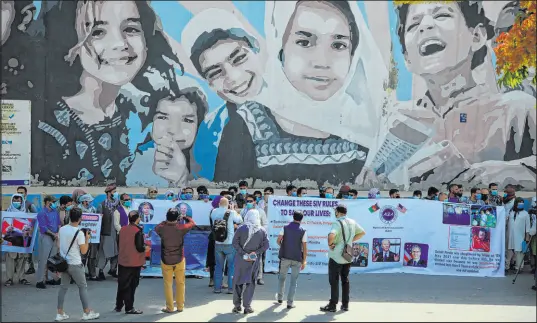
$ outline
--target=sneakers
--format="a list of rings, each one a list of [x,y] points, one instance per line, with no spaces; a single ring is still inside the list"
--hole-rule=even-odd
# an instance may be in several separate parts
[[[44,282],[39,282],[37,283],[36,284],[36,288],[41,289],[46,289],[46,286]]]
[[[254,313],[254,310],[251,308],[245,308],[243,313],[246,315]]]
[[[63,321],[69,319],[69,316],[65,313],[61,314],[57,314],[55,320],[57,322]]]
[[[320,311],[325,312],[336,312],[336,310],[337,310],[335,305],[329,304],[325,306],[320,308]]]
[[[84,313],[82,317],[83,322],[84,321],[98,319],[100,315],[99,313],[95,313],[94,311],[90,311],[89,313]]]
[[[344,304],[341,305],[341,310],[344,311],[349,311],[349,307],[347,303],[346,305]]]
[[[232,313],[239,314],[242,312],[242,309],[239,305],[238,307],[234,307],[232,311]]]
[[[277,292],[275,295],[275,300],[276,300],[278,304],[282,304],[283,302],[283,300],[279,299],[279,296]]]
[[[257,281],[257,285],[264,285],[265,284],[263,280],[262,279],[258,279]]]

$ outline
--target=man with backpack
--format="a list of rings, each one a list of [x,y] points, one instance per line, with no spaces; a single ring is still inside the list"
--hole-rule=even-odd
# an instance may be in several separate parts
[[[233,289],[229,287],[233,286],[234,263],[235,251],[232,245],[236,225],[242,224],[242,219],[236,211],[229,209],[229,200],[226,198],[220,198],[219,208],[213,210],[210,216],[211,227],[215,241],[215,259],[216,263],[214,279],[214,293],[219,294],[221,293],[224,269],[224,261],[227,261],[228,271],[228,294],[233,294]]]

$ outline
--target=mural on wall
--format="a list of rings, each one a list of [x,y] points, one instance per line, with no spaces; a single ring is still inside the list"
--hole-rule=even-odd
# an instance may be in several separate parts
[[[490,3],[479,1],[399,1],[377,2],[351,1],[64,1],[2,1],[2,99],[32,100],[32,163],[33,185],[102,185],[112,181],[122,185],[183,187],[193,180],[225,185],[247,178],[253,186],[282,185],[295,180],[310,185],[351,183],[365,188],[394,186],[420,188],[454,182],[477,184],[494,182],[519,184],[533,190],[536,182],[535,36],[527,54],[512,46],[514,36],[532,39],[528,26],[535,25],[535,6],[526,1],[501,1]]]

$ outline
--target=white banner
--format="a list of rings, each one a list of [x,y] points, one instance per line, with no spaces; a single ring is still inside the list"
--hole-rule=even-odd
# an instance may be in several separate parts
[[[98,214],[88,213],[83,213],[82,218],[80,225],[79,224],[80,229],[85,228],[89,229],[91,230],[91,234],[90,243],[99,243],[100,241],[100,233],[101,229],[102,215]]]
[[[347,200],[343,201],[315,198],[298,198],[270,196],[268,212],[270,247],[266,255],[266,271],[278,271],[279,247],[276,242],[279,233],[285,225],[292,221],[293,211],[298,210],[305,212],[302,224],[308,235],[308,249],[307,266],[303,272],[326,274],[328,270],[328,254],[327,237],[335,220],[334,209],[340,202],[346,204],[348,211],[348,217],[353,219],[364,228],[367,234],[353,245],[355,257],[352,262],[351,273],[373,272],[378,273],[407,273],[437,275],[496,277],[504,277],[505,223],[505,212],[503,207],[474,206],[413,199],[389,199]]]
[[[156,225],[166,220],[166,214],[169,208],[177,208],[181,214],[193,218],[193,219],[197,226],[209,225],[209,214],[212,209],[212,206],[210,202],[198,201],[175,201],[164,200],[134,199],[132,203],[132,210],[138,210],[141,217],[141,224],[151,224]]]
[[[1,182],[2,186],[6,186],[29,185],[30,179],[31,155],[31,101],[21,100],[2,100],[1,105],[2,122],[0,130],[2,135],[2,153],[1,157],[2,163],[2,175]]]
[[[1,211],[2,222],[2,252],[32,253],[35,242],[37,238],[38,227],[37,218],[37,214],[33,213],[19,212],[13,212]]]

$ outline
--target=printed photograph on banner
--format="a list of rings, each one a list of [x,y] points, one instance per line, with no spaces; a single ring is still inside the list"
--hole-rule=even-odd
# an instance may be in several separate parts
[[[370,243],[354,243],[353,246],[353,258],[351,263],[351,267],[366,267],[368,266],[369,244]]]
[[[419,267],[426,268],[428,261],[428,255],[429,245],[421,243],[405,243],[404,248],[404,258],[403,265],[411,267]]]
[[[443,224],[456,225],[463,225],[470,226],[470,213],[471,213],[469,205],[462,204],[446,203],[443,206]]]
[[[2,251],[9,251],[4,247],[9,246],[14,247],[31,248],[34,237],[34,230],[36,222],[36,218],[8,217],[4,217],[2,220]]]
[[[470,227],[460,226],[450,226],[449,229],[448,244],[448,248],[451,250],[465,251],[469,251],[470,249],[472,231]]]
[[[142,202],[138,208],[138,211],[141,217],[141,222],[144,223],[150,223],[153,218],[154,214],[154,209],[153,205],[149,202]]]
[[[143,227],[144,238],[145,244],[149,247],[145,254],[146,262],[146,266],[160,266],[160,260],[161,242],[160,237],[153,231],[156,225],[152,224],[144,224]]]
[[[471,225],[476,226],[492,228],[496,227],[497,220],[496,207],[488,205],[482,205],[484,206],[476,205],[471,205],[471,214],[472,218]]]
[[[193,214],[193,212],[192,207],[188,204],[184,202],[180,202],[182,203],[179,203],[175,206],[178,210],[180,214],[180,216],[186,216],[192,218]]]
[[[489,228],[479,227],[473,227],[472,230],[471,247],[471,251],[482,252],[490,252],[491,231]]]
[[[401,238],[373,238],[373,252],[372,256],[373,262],[399,262],[400,258],[401,244]]]

